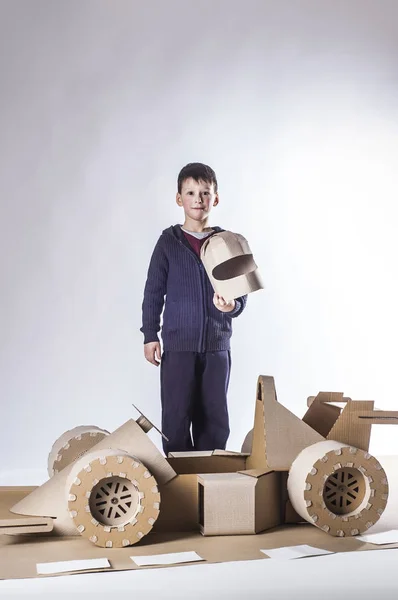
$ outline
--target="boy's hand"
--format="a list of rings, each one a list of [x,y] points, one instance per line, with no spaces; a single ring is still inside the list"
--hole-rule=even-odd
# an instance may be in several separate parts
[[[161,357],[161,351],[160,342],[151,342],[144,345],[144,353],[146,360],[156,366],[159,366]]]
[[[222,312],[231,312],[235,307],[235,300],[230,301],[226,301],[223,297],[215,293],[213,297],[213,302],[217,309],[221,311]]]

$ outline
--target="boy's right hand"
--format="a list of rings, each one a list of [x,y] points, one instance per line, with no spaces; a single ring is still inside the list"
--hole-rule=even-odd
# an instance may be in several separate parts
[[[159,366],[161,358],[161,351],[160,342],[151,342],[144,345],[144,352],[146,360],[156,366]]]

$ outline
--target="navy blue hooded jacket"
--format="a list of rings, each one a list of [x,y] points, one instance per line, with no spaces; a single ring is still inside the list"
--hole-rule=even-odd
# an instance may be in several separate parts
[[[158,334],[161,328],[160,319],[164,308],[161,334],[163,343],[163,351],[186,351],[203,352],[229,350],[232,331],[232,319],[240,315],[246,306],[247,296],[243,296],[235,300],[235,308],[230,313],[223,313],[216,308],[213,303],[214,292],[203,264],[191,247],[184,235],[180,225],[175,225],[164,230],[156,244],[149,265],[142,306],[142,326],[140,330],[144,335],[144,343],[159,341]],[[219,227],[212,227],[215,233],[225,230]]]

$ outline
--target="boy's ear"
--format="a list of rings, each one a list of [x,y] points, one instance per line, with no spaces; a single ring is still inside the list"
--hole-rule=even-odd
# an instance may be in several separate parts
[[[177,205],[181,207],[183,205],[182,202],[181,196],[178,192],[176,195],[176,201]]]
[[[217,206],[219,202],[219,198],[218,194],[216,194],[213,204],[213,206]]]

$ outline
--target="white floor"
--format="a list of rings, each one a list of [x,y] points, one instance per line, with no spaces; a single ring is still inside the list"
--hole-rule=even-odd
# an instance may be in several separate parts
[[[268,600],[332,600],[348,598],[352,600],[369,600],[373,599],[396,600],[398,596],[398,549],[370,550],[286,561],[268,560],[189,566],[135,571],[54,577],[53,578],[0,581],[0,598],[27,598],[34,597],[58,599],[67,596],[73,600],[83,598],[109,599],[119,594],[126,594],[128,598],[143,600],[152,599],[182,599],[186,600],[227,598],[248,600],[264,598]],[[389,504],[383,516],[370,532],[398,529],[398,457],[379,457],[388,474],[390,485]],[[13,479],[5,473],[0,474],[0,485],[36,484],[41,482],[41,474],[13,474]]]

